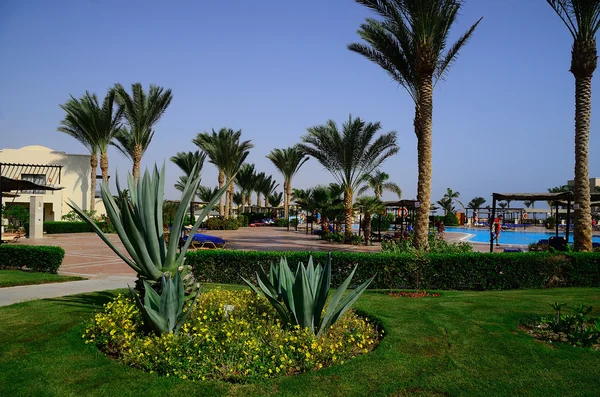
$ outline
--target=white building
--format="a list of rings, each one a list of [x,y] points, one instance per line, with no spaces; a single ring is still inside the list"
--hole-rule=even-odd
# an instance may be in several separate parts
[[[91,193],[90,178],[91,172],[90,155],[74,154],[68,154],[45,147],[36,145],[23,147],[19,149],[0,149],[0,171],[2,176],[14,179],[28,180],[41,185],[48,185],[54,187],[60,187],[64,189],[53,191],[24,191],[18,192],[18,198],[3,198],[3,204],[14,203],[29,207],[30,197],[34,195],[43,197],[44,209],[44,221],[58,221],[71,210],[66,203],[71,200],[84,210],[89,210]],[[95,207],[97,215],[104,214],[104,207],[102,201],[99,197],[99,184],[95,193],[96,201]],[[98,181],[101,182],[101,176],[97,176]]]

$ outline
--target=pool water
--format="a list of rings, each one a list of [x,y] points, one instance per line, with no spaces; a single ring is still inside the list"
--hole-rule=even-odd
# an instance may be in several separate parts
[[[526,245],[537,242],[542,239],[547,239],[552,236],[556,235],[555,231],[543,232],[538,231],[534,232],[529,231],[520,230],[510,231],[502,231],[499,238],[499,245]],[[490,231],[486,228],[470,228],[446,227],[446,232],[465,233],[469,234],[469,237],[465,238],[465,241],[480,243],[490,243]],[[593,236],[592,241],[600,243],[600,236]],[[570,230],[569,237],[569,242],[573,242],[573,232]],[[559,236],[565,237],[565,233],[563,229],[562,231],[559,231]]]

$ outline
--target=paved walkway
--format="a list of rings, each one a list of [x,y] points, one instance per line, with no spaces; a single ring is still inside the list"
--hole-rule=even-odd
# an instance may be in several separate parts
[[[0,288],[0,307],[18,302],[112,289],[125,288],[128,284],[133,285],[136,273],[120,259],[95,233],[79,233],[77,234],[63,234],[47,235],[42,239],[21,239],[18,244],[60,246],[66,251],[63,263],[59,269],[58,274],[81,276],[89,280],[71,282],[4,288]],[[293,229],[269,227],[248,227],[233,231],[211,231],[206,233],[228,240],[227,248],[241,250],[286,251],[298,250],[303,251],[323,251],[376,252],[380,251],[380,245],[367,247],[336,244],[323,241],[301,229],[297,231]],[[457,241],[467,235],[458,233],[445,234],[448,241]],[[124,248],[116,235],[110,235],[109,239],[124,252]],[[474,244],[475,250],[486,252],[490,248],[485,244]]]

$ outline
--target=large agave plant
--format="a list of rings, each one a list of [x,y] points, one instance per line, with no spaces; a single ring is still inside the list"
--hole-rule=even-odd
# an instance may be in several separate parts
[[[161,293],[160,295],[144,281],[145,287],[145,294],[143,304],[137,293],[130,287],[130,291],[143,317],[145,326],[150,329],[158,336],[164,333],[177,333],[192,311],[200,292],[199,288],[192,302],[185,314],[182,314],[185,301],[184,285],[181,277],[179,271],[174,271],[174,278],[161,276]]]
[[[306,267],[300,262],[295,273],[291,271],[284,256],[280,260],[279,265],[271,264],[268,276],[261,267],[257,274],[258,288],[248,280],[242,279],[258,294],[263,294],[276,310],[284,323],[310,329],[318,337],[328,330],[352,305],[373,280],[375,275],[344,297],[346,291],[358,266],[355,266],[348,278],[342,283],[333,295],[323,316],[323,311],[329,294],[331,281],[331,255],[329,253],[325,266],[314,266],[311,255]]]
[[[164,163],[160,172],[156,165],[151,176],[147,169],[136,185],[132,177],[128,174],[128,198],[115,200],[110,192],[107,183],[101,183],[101,195],[107,213],[121,241],[130,257],[121,252],[107,237],[93,220],[86,214],[72,201],[68,204],[81,218],[85,220],[108,246],[124,261],[137,272],[141,279],[157,281],[166,273],[173,274],[184,262],[186,253],[192,240],[188,238],[177,257],[179,239],[174,236],[166,244],[163,227],[163,211],[165,170]],[[181,196],[180,203],[173,221],[172,230],[174,234],[182,230],[184,218],[197,189],[201,176],[194,170],[188,179]],[[208,213],[229,186],[225,185],[216,194],[201,213],[189,234],[194,235]],[[120,187],[117,179],[118,197],[124,197],[124,192]]]

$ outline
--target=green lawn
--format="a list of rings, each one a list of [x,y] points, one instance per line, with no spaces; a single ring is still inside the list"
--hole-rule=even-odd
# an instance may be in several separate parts
[[[299,376],[246,385],[215,382],[196,383],[172,378],[164,378],[126,367],[98,352],[94,346],[84,344],[81,338],[83,322],[112,297],[112,293],[106,292],[49,300],[25,302],[0,309],[0,396],[74,396],[113,395],[124,396],[211,395],[260,396],[270,395],[293,396],[428,396],[463,395],[467,396],[528,395],[551,396],[597,395],[600,388],[600,352],[575,348],[567,345],[552,346],[538,342],[518,329],[520,318],[551,313],[548,303],[556,301],[600,306],[600,288],[570,288],[564,289],[489,292],[442,292],[442,297],[420,299],[394,298],[372,292],[365,293],[358,301],[357,308],[379,318],[388,333],[376,351],[350,361],[346,364]],[[597,308],[593,314],[600,315]]]
[[[21,285],[27,285],[38,284],[53,283],[70,281],[83,280],[84,278],[80,277],[68,276],[39,272],[33,272],[17,270],[0,270],[0,288],[5,287],[9,287]]]

